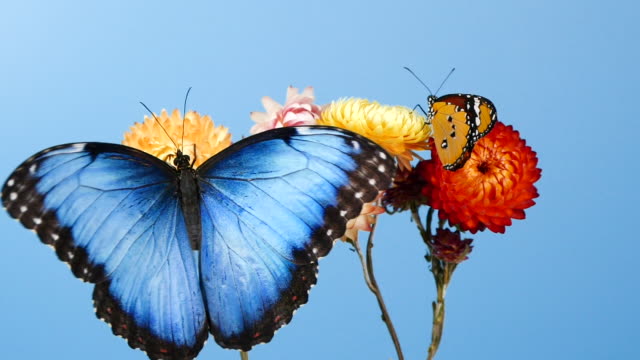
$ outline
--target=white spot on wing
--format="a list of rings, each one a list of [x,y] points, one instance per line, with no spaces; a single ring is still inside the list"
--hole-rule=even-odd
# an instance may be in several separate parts
[[[42,223],[42,219],[40,218],[34,218],[33,221],[36,225],[38,225]]]
[[[16,192],[11,192],[9,196],[9,197],[11,201],[15,201],[17,199],[18,195]]]
[[[35,174],[35,173],[37,169],[37,164],[32,164],[29,168],[30,175],[31,174]]]
[[[360,145],[356,140],[352,140],[352,145],[355,150],[360,150]]]
[[[15,182],[15,180],[13,179],[9,179],[7,183],[7,186],[11,187],[14,186]]]
[[[375,186],[376,182],[376,180],[374,179],[369,179],[369,181],[368,181],[370,185]]]
[[[53,233],[52,232],[51,237],[53,241],[57,241],[59,239],[59,235],[55,233]]]
[[[22,205],[21,207],[20,205],[20,212],[22,213],[26,212],[28,208],[26,206]]]
[[[347,213],[347,212],[346,210],[342,210],[341,212],[340,210],[340,216],[344,217]]]
[[[361,192],[357,192],[355,195],[356,198],[360,199],[363,195],[363,193]]]
[[[381,151],[380,153],[379,151],[379,157],[382,159],[386,159],[387,157],[386,153],[385,153]]]
[[[297,127],[296,130],[297,134],[302,135],[307,135],[312,134],[311,128],[307,127]]]
[[[480,124],[480,99],[476,97],[475,99],[474,97],[474,109],[476,116],[476,125],[479,126]]]
[[[328,235],[326,236],[331,236],[332,232],[333,232],[332,229],[328,229],[330,230],[327,230],[326,234]],[[314,249],[314,253],[315,251],[317,249]]]
[[[385,167],[384,165],[379,165],[378,167],[378,171],[383,172],[384,172],[386,168]]]

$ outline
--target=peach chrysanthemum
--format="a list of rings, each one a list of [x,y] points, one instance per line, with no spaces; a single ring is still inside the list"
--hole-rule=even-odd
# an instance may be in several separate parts
[[[493,232],[504,233],[506,226],[512,225],[512,219],[525,219],[525,209],[534,205],[539,193],[534,185],[541,177],[541,169],[537,167],[538,159],[535,152],[526,143],[512,126],[497,122],[491,132],[476,143],[469,159],[464,166],[456,171],[444,170],[436,152],[432,149],[432,159],[425,161],[421,167],[422,177],[427,181],[422,193],[427,197],[427,205],[439,210],[439,218],[474,233],[487,228]]]
[[[226,127],[220,126],[216,127],[210,116],[202,116],[194,111],[187,111],[184,122],[179,110],[175,109],[170,115],[163,109],[160,115],[156,115],[158,122],[151,116],[146,116],[143,123],[135,123],[125,135],[122,144],[139,149],[165,161],[172,166],[177,151],[176,146],[182,146],[183,153],[190,156],[193,162],[195,149],[195,168],[205,161],[231,144],[231,135]]]
[[[383,193],[382,190],[373,202],[363,204],[362,210],[358,216],[348,221],[346,225],[346,231],[341,240],[346,241],[358,241],[358,230],[370,232],[373,228],[373,224],[375,224],[377,216],[385,212],[385,209],[377,204]]]
[[[382,105],[377,102],[371,102],[365,99],[349,98],[333,102],[325,108],[318,122],[319,125],[330,125],[350,130],[366,137],[375,142],[397,158],[400,169],[409,169],[415,151],[428,149],[428,139],[431,135],[431,129],[425,122],[425,118],[403,106],[392,106]]]

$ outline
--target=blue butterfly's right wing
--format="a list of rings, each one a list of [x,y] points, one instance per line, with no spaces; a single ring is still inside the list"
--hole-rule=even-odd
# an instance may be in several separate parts
[[[236,143],[197,168],[200,180],[203,234],[201,256],[202,285],[206,299],[211,332],[221,346],[246,350],[256,344],[269,341],[276,330],[290,321],[295,310],[307,301],[309,288],[316,282],[317,259],[330,251],[333,241],[344,234],[347,221],[358,216],[364,203],[374,200],[378,193],[389,186],[395,167],[392,158],[381,148],[366,138],[342,129],[318,126],[281,128],[257,134]]]
[[[95,283],[94,300],[97,316],[111,325],[113,333],[127,339],[131,347],[143,349],[153,359],[190,359],[196,356],[208,335],[204,305],[199,285],[199,276],[177,196],[175,170],[158,159],[137,150],[120,145],[99,143],[77,143],[53,147],[40,152],[26,161],[10,175],[2,190],[3,204],[11,216],[19,220],[26,228],[34,230],[45,244],[52,246],[61,260],[69,264],[73,274],[83,280]]]

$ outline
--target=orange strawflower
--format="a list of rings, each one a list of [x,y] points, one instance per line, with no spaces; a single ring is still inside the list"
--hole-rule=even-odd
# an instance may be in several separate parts
[[[145,116],[143,123],[135,123],[125,135],[122,144],[139,149],[165,161],[170,165],[174,167],[173,160],[177,151],[176,145],[181,146],[183,153],[190,156],[193,162],[195,148],[195,162],[194,167],[198,167],[205,161],[231,144],[231,135],[226,127],[220,126],[216,127],[210,116],[202,116],[194,111],[187,112],[184,121],[179,110],[175,109],[170,116],[166,110],[162,110],[156,121],[153,116]]]
[[[432,160],[425,161],[426,165],[422,169],[422,176],[428,183],[423,189],[423,193],[427,198],[427,204],[437,210],[441,219],[473,233],[487,228],[493,232],[504,233],[505,227],[512,224],[512,219],[525,219],[525,210],[535,204],[533,199],[539,196],[534,184],[541,176],[541,169],[537,168],[538,160],[535,153],[512,127],[498,122],[490,133],[476,143],[469,159],[464,166],[456,171],[444,170],[436,152],[432,149]]]

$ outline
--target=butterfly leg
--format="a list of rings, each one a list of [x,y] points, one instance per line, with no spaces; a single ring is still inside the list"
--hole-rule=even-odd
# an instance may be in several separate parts
[[[417,104],[413,107],[412,112],[416,110],[418,108],[420,109],[422,113],[426,116],[428,116],[427,112],[424,109],[420,104]]]

